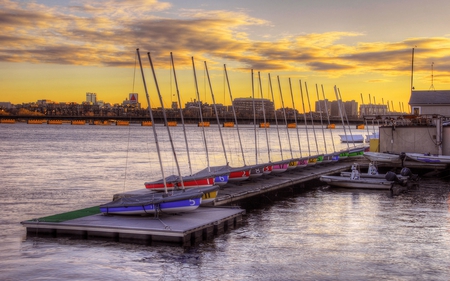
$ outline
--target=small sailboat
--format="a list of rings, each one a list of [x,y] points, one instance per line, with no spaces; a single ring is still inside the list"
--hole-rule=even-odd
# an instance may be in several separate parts
[[[197,209],[200,205],[204,193],[199,189],[188,191],[184,189],[173,191],[169,193],[167,187],[166,179],[164,175],[164,170],[155,126],[152,126],[160,167],[163,179],[164,191],[165,192],[159,193],[152,192],[144,195],[132,196],[124,198],[120,198],[112,201],[112,202],[100,205],[100,211],[105,214],[141,215],[152,214],[158,216],[160,212],[165,212],[169,213],[191,211]],[[143,70],[139,49],[136,50],[142,76],[147,101],[152,124],[155,124],[151,108],[150,100]],[[162,105],[161,97],[152,62],[149,53],[148,54],[150,63],[155,81],[156,87]],[[164,114],[165,123],[168,123],[165,114]],[[170,133],[168,138],[171,139]]]

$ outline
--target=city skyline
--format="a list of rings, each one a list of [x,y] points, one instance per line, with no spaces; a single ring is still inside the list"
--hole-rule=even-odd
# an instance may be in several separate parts
[[[170,60],[170,51],[173,55],[180,94],[183,103],[197,98],[191,61],[194,56],[200,97],[206,102],[212,104],[205,68],[207,64],[217,103],[230,104],[224,72],[225,63],[233,98],[253,96],[250,70],[254,68],[254,92],[256,97],[270,98],[271,93],[268,78],[270,73],[276,108],[281,107],[280,88],[286,107],[291,107],[290,90],[297,99],[300,95],[300,80],[305,94],[308,89],[312,104],[317,101],[316,84],[322,100],[321,88],[323,84],[327,100],[336,100],[333,86],[339,87],[343,100],[354,100],[361,104],[360,94],[368,102],[369,94],[377,103],[393,101],[395,108],[399,103],[408,104],[412,85],[416,90],[450,89],[450,37],[446,28],[446,11],[450,10],[450,2],[441,0],[423,1],[395,1],[377,2],[348,0],[344,1],[254,1],[137,1],[115,0],[90,2],[86,1],[45,1],[22,2],[3,0],[0,4],[3,21],[0,33],[3,43],[0,49],[1,100],[17,104],[45,98],[59,102],[83,101],[82,93],[87,91],[97,93],[112,103],[121,103],[125,95],[133,92],[144,93],[142,80],[136,58],[136,48],[140,48],[150,95],[156,102],[156,93],[147,54],[150,50],[165,106],[176,100],[176,90]],[[412,53],[414,47],[414,80],[411,79]],[[296,102],[296,109],[301,111],[301,104]],[[261,72],[261,84],[257,79]]]

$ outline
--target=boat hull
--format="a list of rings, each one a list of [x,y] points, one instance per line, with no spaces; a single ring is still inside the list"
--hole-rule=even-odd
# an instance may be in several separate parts
[[[320,179],[321,181],[326,183],[331,186],[348,188],[363,189],[373,189],[388,190],[392,187],[394,183],[393,181],[389,181],[382,179],[360,179],[358,180],[345,177],[335,176],[321,176]]]
[[[415,153],[406,153],[406,156],[411,159],[419,162],[428,163],[435,163],[450,164],[450,156],[448,155],[434,155]]]

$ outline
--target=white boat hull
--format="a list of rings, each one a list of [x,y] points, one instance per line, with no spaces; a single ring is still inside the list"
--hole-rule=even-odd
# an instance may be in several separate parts
[[[401,163],[401,160],[400,155],[396,154],[383,153],[377,152],[365,152],[364,155],[366,158],[373,162],[393,163]]]
[[[406,156],[411,159],[420,162],[429,163],[433,163],[450,164],[450,155],[432,155],[416,153],[406,153]]]
[[[350,177],[330,176],[321,176],[320,179],[321,181],[333,186],[348,188],[363,189],[372,189],[389,190],[395,182],[392,181],[388,181],[384,179],[371,179],[367,178],[363,179],[350,179]]]

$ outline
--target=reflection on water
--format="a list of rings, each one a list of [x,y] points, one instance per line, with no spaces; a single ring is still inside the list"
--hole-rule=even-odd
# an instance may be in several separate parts
[[[0,240],[1,280],[134,280],[138,279],[173,280],[441,280],[447,280],[450,273],[450,223],[449,206],[450,181],[433,179],[422,180],[420,188],[394,197],[383,191],[350,190],[322,187],[301,191],[249,212],[242,227],[193,248],[185,249],[174,247],[149,247],[108,242],[64,239],[25,238],[25,230],[18,222],[25,220],[91,206],[109,201],[114,193],[143,187],[143,181],[160,176],[159,172],[152,163],[156,161],[150,134],[142,127],[49,126],[1,125],[0,166],[2,209]],[[248,155],[254,154],[252,135],[248,132],[247,147]],[[192,148],[198,151],[197,158],[201,158],[202,148],[192,141]],[[190,127],[189,136],[197,137],[198,128]],[[221,162],[219,148],[214,159]],[[204,165],[205,160],[201,159],[197,165]]]

